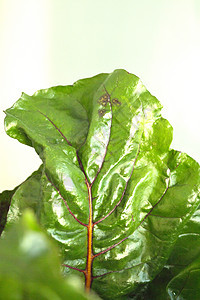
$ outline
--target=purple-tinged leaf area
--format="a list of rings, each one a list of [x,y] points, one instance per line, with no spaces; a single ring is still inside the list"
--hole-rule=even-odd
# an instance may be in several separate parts
[[[170,149],[172,138],[172,128],[168,121],[162,117],[160,112],[162,107],[159,101],[148,92],[138,77],[123,70],[117,70],[110,74],[101,74],[91,78],[78,81],[73,86],[57,87],[39,91],[32,96],[23,95],[12,107],[6,111],[5,127],[8,134],[19,141],[35,148],[43,163],[39,170],[32,174],[14,193],[8,215],[7,227],[20,215],[25,208],[32,207],[41,225],[59,245],[63,271],[64,274],[76,274],[85,279],[87,291],[92,288],[104,299],[124,299],[140,295],[147,286],[167,265],[173,257],[173,251],[183,243],[191,241],[196,248],[196,242],[190,234],[187,240],[181,234],[193,218],[199,204],[200,178],[200,171],[198,163],[184,153]],[[187,251],[183,250],[180,255],[181,265],[185,258],[189,265],[199,252],[194,248],[192,261]],[[170,296],[165,286],[166,299]],[[171,279],[179,273],[174,273]]]

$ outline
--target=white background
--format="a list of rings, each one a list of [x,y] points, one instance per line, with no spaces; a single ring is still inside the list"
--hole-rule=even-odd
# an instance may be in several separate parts
[[[11,189],[24,180],[41,164],[40,160],[32,148],[21,144],[17,140],[13,140],[4,133],[3,123],[4,115],[3,110],[10,107],[20,96],[22,91],[31,94],[39,89],[57,85],[64,85],[71,84],[78,79],[95,75],[102,72],[111,72],[117,68],[123,68],[140,77],[150,92],[156,96],[164,106],[163,114],[170,122],[174,129],[174,140],[171,147],[187,153],[200,163],[200,119],[199,115],[200,103],[199,89],[200,81],[200,0],[194,0],[71,0],[0,0],[0,144],[0,190]]]

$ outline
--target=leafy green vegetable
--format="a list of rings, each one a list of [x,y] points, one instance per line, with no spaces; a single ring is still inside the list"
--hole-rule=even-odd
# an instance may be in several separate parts
[[[19,223],[14,226],[8,232],[5,238],[0,241],[0,298],[8,300],[19,300],[23,299],[30,300],[47,300],[52,299],[59,300],[72,299],[77,300],[98,299],[94,296],[86,296],[80,283],[76,278],[66,279],[62,278],[60,271],[60,263],[57,250],[52,242],[40,228],[37,223],[31,211],[26,211]]]
[[[78,81],[72,86],[61,86],[39,91],[32,96],[23,94],[13,107],[6,111],[5,127],[8,134],[23,143],[35,148],[44,164],[17,189],[13,196],[8,218],[8,225],[20,215],[24,208],[32,207],[40,223],[57,242],[62,257],[64,274],[77,274],[85,280],[86,290],[92,288],[104,299],[127,299],[128,295],[135,298],[147,283],[152,281],[166,264],[177,240],[188,221],[195,212],[199,204],[200,170],[199,165],[191,158],[185,154],[169,149],[172,138],[172,127],[160,114],[161,106],[158,100],[147,91],[138,77],[123,70],[117,70],[110,74],[101,74],[91,78]]]

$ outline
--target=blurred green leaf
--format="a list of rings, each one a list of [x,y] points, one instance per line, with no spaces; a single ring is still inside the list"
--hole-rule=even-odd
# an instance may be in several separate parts
[[[39,227],[32,212],[30,211],[26,211],[20,221],[10,229],[8,231],[6,235],[0,242],[0,299],[13,300],[59,300],[72,299],[76,300],[97,299],[96,297],[88,296],[84,293],[82,284],[79,278],[75,277],[65,279],[61,276],[60,267],[60,262],[58,252],[55,246],[47,235]]]

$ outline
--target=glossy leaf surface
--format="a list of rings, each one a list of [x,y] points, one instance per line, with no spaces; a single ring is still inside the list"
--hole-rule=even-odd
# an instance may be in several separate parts
[[[195,161],[185,154],[169,149],[172,138],[172,127],[160,114],[161,106],[158,100],[149,93],[137,77],[122,70],[117,70],[110,74],[101,74],[92,78],[78,81],[74,86],[56,87],[38,92],[31,97],[23,94],[13,107],[7,110],[5,125],[7,133],[21,142],[34,147],[43,161],[43,166],[17,189],[13,197],[9,217],[10,223],[25,208],[29,206],[33,208],[41,224],[57,242],[60,246],[65,273],[76,273],[85,278],[87,290],[91,287],[105,299],[122,299],[135,292],[146,283],[150,281],[160,272],[167,261],[175,243],[183,228],[199,204],[199,166]]]
[[[79,300],[100,299],[94,296],[89,297],[84,292],[83,288],[77,278],[65,279],[61,276],[60,269],[60,261],[58,258],[58,252],[55,246],[46,234],[39,227],[31,211],[26,211],[22,219],[9,230],[5,238],[0,241],[0,298],[8,300],[20,300],[24,299],[29,300],[46,300],[50,299],[61,300],[70,299]]]

